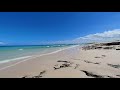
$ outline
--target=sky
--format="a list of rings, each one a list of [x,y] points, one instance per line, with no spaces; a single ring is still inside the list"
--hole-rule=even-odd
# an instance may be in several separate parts
[[[0,12],[0,45],[4,45],[2,44],[9,45],[23,45],[28,44],[26,45],[37,44],[41,44],[48,43],[46,44],[55,43],[80,43],[85,41],[102,40],[120,39],[120,13],[118,12]]]

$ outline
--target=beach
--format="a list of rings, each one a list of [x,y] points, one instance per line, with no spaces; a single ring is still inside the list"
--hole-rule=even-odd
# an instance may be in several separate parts
[[[27,58],[20,61],[13,61],[5,63],[0,64],[0,78],[119,78],[120,76],[120,54],[119,45],[111,45],[95,44],[92,44],[84,46],[75,45],[77,46],[72,46],[69,48],[64,49],[56,51],[56,52],[45,54]]]

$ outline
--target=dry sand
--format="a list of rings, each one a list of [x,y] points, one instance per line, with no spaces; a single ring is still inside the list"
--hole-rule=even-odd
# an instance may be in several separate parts
[[[83,49],[79,46],[76,47],[68,49],[55,53],[38,57],[32,59],[32,58],[26,61],[19,63],[15,65],[14,64],[18,62],[18,61],[11,62],[3,64],[0,64],[0,71],[0,78],[21,78],[25,76],[29,78],[33,77],[40,78],[119,78],[120,76],[120,50],[112,49],[107,50],[103,49],[98,50],[100,49],[81,50]],[[8,65],[13,65],[13,66],[6,68],[3,67],[10,66]],[[1,68],[5,68],[3,69],[1,69]]]

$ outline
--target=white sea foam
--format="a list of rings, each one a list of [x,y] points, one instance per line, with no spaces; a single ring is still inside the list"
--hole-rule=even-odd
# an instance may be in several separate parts
[[[47,46],[45,47],[49,47],[51,46]]]
[[[23,57],[16,58],[5,60],[0,61],[0,63],[7,63],[7,62],[19,60],[24,59],[31,57],[33,56],[25,56]]]
[[[24,50],[22,49],[17,49],[20,50]]]
[[[13,59],[5,60],[6,61],[1,61],[0,63],[2,62],[6,63],[5,62],[15,61],[13,60],[22,60],[20,61],[8,66],[1,68],[0,69],[1,70],[6,69],[10,67],[14,66],[21,63],[32,59],[35,58],[42,56],[53,54],[61,51],[75,47],[79,46],[80,45],[77,45],[73,46],[62,49],[55,51],[54,51],[50,53],[43,54],[32,57],[33,56],[27,56]],[[23,60],[20,59],[25,59]],[[32,58],[29,58],[30,57]]]

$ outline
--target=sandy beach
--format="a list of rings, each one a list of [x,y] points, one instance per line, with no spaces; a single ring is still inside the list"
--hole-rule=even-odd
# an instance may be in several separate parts
[[[41,56],[34,57],[19,61],[15,61],[7,63],[0,64],[0,78],[119,78],[120,76],[120,54],[119,45],[108,45],[96,44],[98,45],[93,44],[92,45],[88,45],[83,47],[79,46],[77,46],[67,49],[59,51],[54,53]]]

